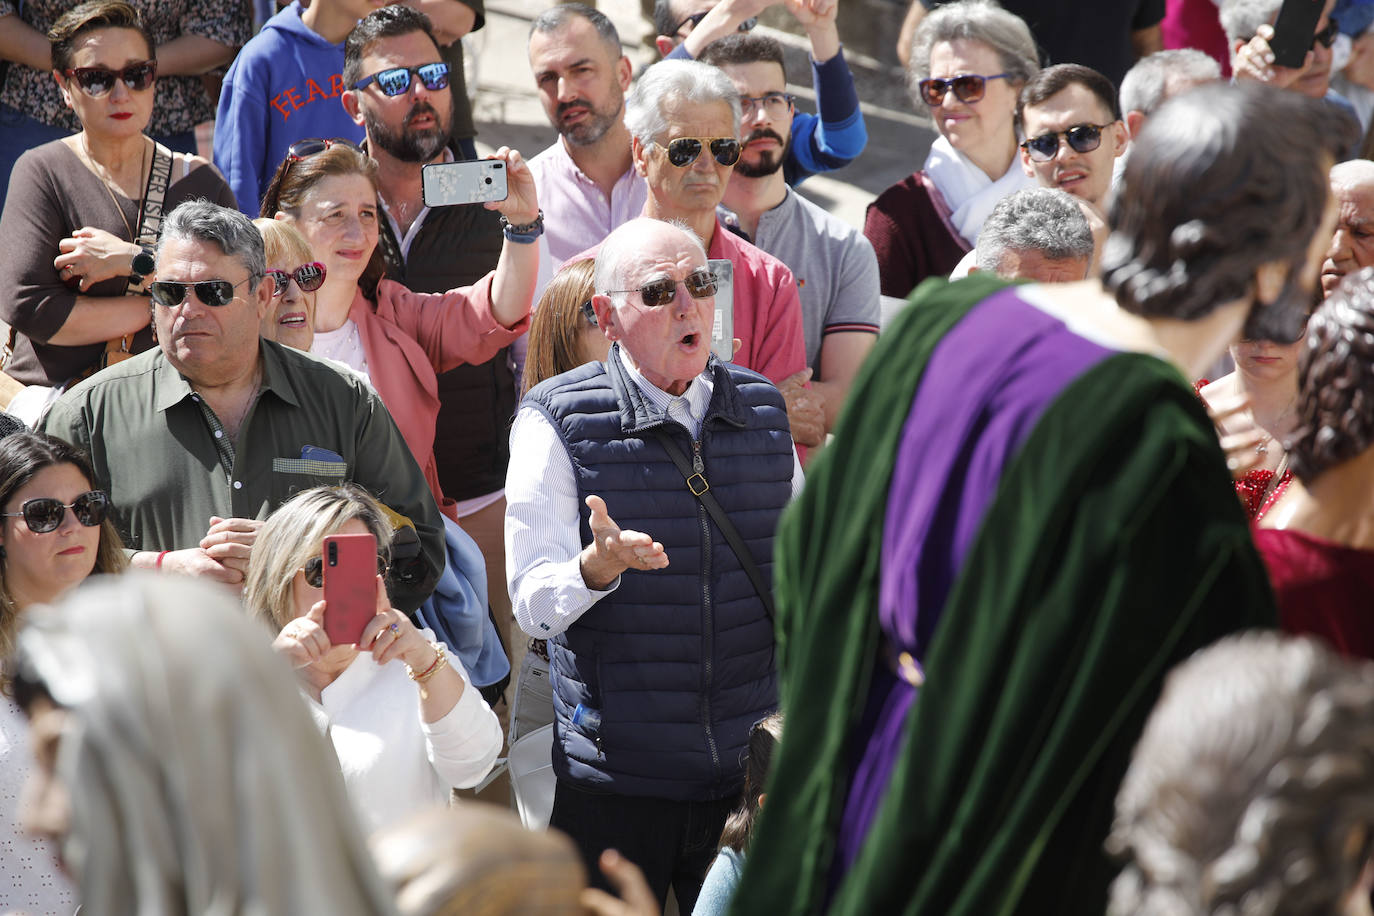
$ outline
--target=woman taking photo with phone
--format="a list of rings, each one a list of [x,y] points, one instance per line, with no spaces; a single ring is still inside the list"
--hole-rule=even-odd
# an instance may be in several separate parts
[[[64,442],[35,432],[14,432],[0,439],[0,582],[0,658],[10,658],[21,618],[33,605],[51,603],[92,574],[122,572],[127,565],[119,536],[106,517],[107,497],[92,487],[92,474],[85,457]],[[7,850],[0,858],[0,912],[73,913],[76,907],[75,892],[55,868],[52,853],[21,834],[16,818],[20,790],[31,769],[26,724],[5,676],[0,675],[0,849]]]
[[[495,270],[473,286],[432,294],[414,293],[383,276],[383,259],[377,247],[380,218],[376,162],[347,141],[308,139],[295,144],[277,170],[262,202],[262,216],[285,220],[301,231],[327,275],[316,295],[315,336],[311,353],[343,362],[368,377],[403,434],[445,515],[457,522],[456,504],[442,495],[433,450],[439,405],[436,374],[466,363],[484,363],[526,331],[538,265],[537,238],[543,231],[533,178],[517,152],[503,148],[496,156],[506,164],[509,197],[485,207],[500,210],[507,222],[503,247]],[[358,91],[381,91],[370,86]]]
[[[82,128],[76,134],[35,147],[20,158],[12,174],[0,224],[6,255],[0,259],[0,285],[7,293],[0,305],[0,317],[11,327],[10,356],[4,370],[21,385],[56,387],[152,345],[148,297],[142,292],[154,268],[152,254],[162,216],[187,199],[203,198],[232,207],[235,199],[219,173],[203,158],[170,152],[145,134],[152,112],[158,64],[151,35],[134,8],[119,0],[89,0],[59,17],[49,33],[53,78]]]
[[[449,798],[449,789],[473,787],[487,774],[500,751],[503,739],[497,718],[468,679],[462,665],[426,630],[417,630],[405,614],[390,607],[384,584],[392,528],[382,507],[362,488],[350,484],[306,490],[279,508],[263,525],[252,553],[245,585],[245,606],[276,633],[273,648],[293,666],[317,724],[332,739],[348,790],[364,829],[370,832]],[[322,548],[327,535],[364,534],[376,538],[378,571],[367,583],[376,610],[351,642],[332,643],[325,631],[330,608],[324,597]]]

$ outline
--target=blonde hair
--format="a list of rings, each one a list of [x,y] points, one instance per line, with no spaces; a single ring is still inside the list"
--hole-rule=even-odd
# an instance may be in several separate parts
[[[528,345],[522,380],[522,393],[526,393],[542,381],[582,365],[585,361],[580,340],[583,329],[589,327],[581,306],[593,296],[595,260],[589,258],[569,264],[559,271],[546,288],[534,312],[528,335]]]
[[[261,217],[253,220],[254,226],[258,228],[263,238],[266,260],[269,266],[275,263],[290,265],[290,269],[315,260],[308,242],[298,228],[283,220]]]
[[[270,516],[260,531],[251,553],[244,589],[244,605],[250,615],[278,631],[297,616],[292,597],[292,582],[296,572],[312,557],[319,555],[321,543],[326,536],[336,533],[350,520],[359,519],[377,539],[379,553],[389,555],[392,538],[391,526],[381,505],[365,490],[354,483],[336,486],[318,487],[299,493]]]

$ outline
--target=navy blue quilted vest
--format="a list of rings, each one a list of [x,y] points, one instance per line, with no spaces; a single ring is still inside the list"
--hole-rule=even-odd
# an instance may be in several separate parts
[[[555,713],[554,767],[559,778],[586,790],[678,800],[710,800],[737,794],[743,781],[741,763],[750,726],[777,705],[772,621],[726,540],[693,495],[653,430],[665,428],[690,458],[695,447],[688,431],[644,398],[613,351],[605,364],[593,363],[539,384],[525,399],[551,420],[569,451],[578,486],[582,544],[591,540],[585,496],[599,494],[619,526],[645,532],[664,544],[671,565],[663,570],[623,572],[619,586],[550,644]],[[713,361],[714,391],[699,437],[705,476],[771,587],[773,538],[778,518],[790,495],[793,449],[782,396],[766,378],[743,368]],[[575,724],[574,711],[580,705],[596,714]]]

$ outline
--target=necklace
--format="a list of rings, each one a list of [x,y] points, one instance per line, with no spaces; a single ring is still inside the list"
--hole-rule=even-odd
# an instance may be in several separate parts
[[[1255,428],[1264,432],[1264,436],[1255,447],[1256,454],[1263,456],[1267,454],[1269,444],[1273,439],[1273,434],[1259,424],[1252,407],[1250,411],[1251,421]],[[1296,401],[1296,395],[1294,395],[1281,411],[1276,415],[1271,424],[1277,428],[1291,413]]]
[[[93,173],[100,179],[116,210],[124,224],[130,241],[135,241],[134,230],[116,196],[114,184],[109,176],[108,170],[93,157],[85,143],[85,138],[83,134],[81,147],[84,155]],[[144,181],[147,171],[147,161],[148,147],[145,142],[142,153],[140,175],[140,181]]]

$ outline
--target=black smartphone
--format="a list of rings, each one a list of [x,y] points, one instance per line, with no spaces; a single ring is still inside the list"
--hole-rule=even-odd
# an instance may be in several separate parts
[[[1276,65],[1295,69],[1303,66],[1307,54],[1312,48],[1314,34],[1325,4],[1325,0],[1283,0],[1274,27],[1274,37],[1270,42]]]

